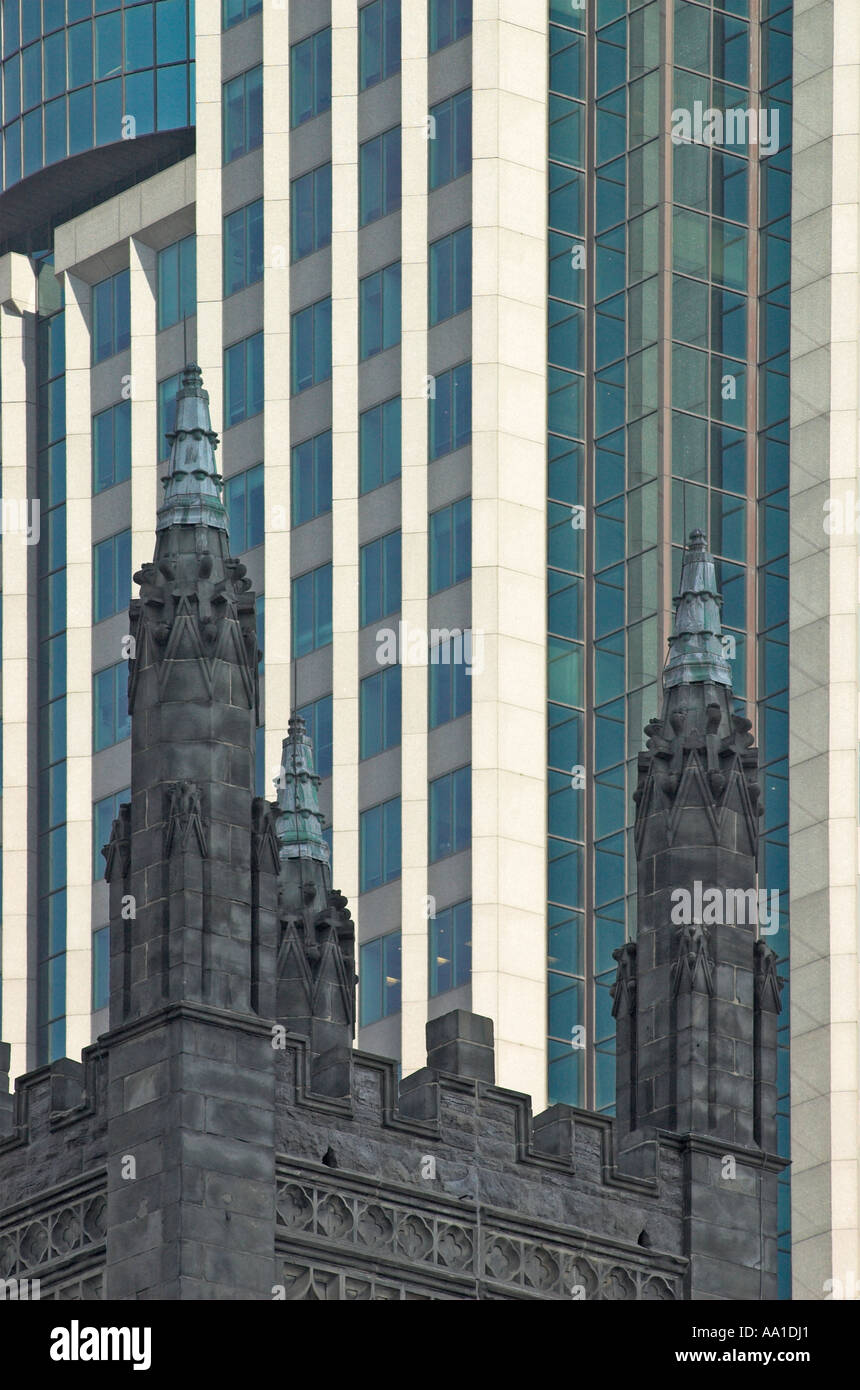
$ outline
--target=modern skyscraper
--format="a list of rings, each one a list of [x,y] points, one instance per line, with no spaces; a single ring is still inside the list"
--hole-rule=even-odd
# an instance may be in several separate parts
[[[2,453],[2,1037],[13,1044],[13,1073],[80,1049],[107,1025],[107,893],[100,850],[129,782],[126,688],[131,557],[145,553],[159,503],[153,461],[166,459],[173,404],[185,362],[199,361],[210,395],[234,547],[253,581],[265,651],[257,790],[270,793],[291,705],[300,709],[314,743],[335,877],[358,923],[359,1045],[421,1066],[426,1019],[461,1006],[494,1019],[499,1081],[535,1097],[612,1111],[615,1099],[614,951],[636,934],[632,799],[645,722],[656,709],[684,537],[701,526],[715,555],[737,711],[752,719],[762,758],[761,885],[780,891],[778,930],[769,940],[788,973],[788,483],[792,49],[791,0],[409,0],[326,0],[1,0],[3,184],[0,199],[0,446]],[[788,1153],[788,1008],[780,1015],[779,1152]],[[38,545],[13,533],[32,518],[24,499],[39,498]],[[835,1218],[812,1197],[818,1253]],[[789,1250],[788,1184],[781,1184],[780,1247]],[[809,1164],[830,1192],[831,1158],[810,1152]],[[845,1020],[814,1007],[821,1029]],[[809,1102],[829,1105],[827,1081]]]

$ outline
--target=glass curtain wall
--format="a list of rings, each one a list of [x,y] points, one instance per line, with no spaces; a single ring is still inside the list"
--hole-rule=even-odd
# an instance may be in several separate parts
[[[549,871],[549,1100],[613,1110],[615,1091],[614,1023],[611,1014],[612,952],[635,928],[635,870],[629,826],[641,731],[658,697],[658,355],[660,14],[658,2],[627,7],[624,0],[602,0],[592,13],[555,1],[550,6],[548,427]]]
[[[580,10],[565,0],[550,0],[548,404],[548,771],[549,1099],[614,1111],[613,949],[636,932],[636,872],[631,823],[642,727],[659,708],[669,602],[677,588],[684,542],[696,526],[705,531],[716,560],[737,711],[756,701],[755,724],[763,765],[762,885],[780,890],[781,923],[775,946],[787,974],[787,515],[791,0],[742,0],[601,0]],[[781,1019],[780,1150],[788,1153],[788,1004]],[[783,1291],[788,1290],[788,1178],[782,1184],[780,1240]]]
[[[789,979],[788,818],[788,718],[789,380],[792,6],[790,0],[763,0],[760,39],[761,107],[771,118],[771,136],[778,115],[778,148],[759,164],[759,222],[758,539],[758,705],[755,726],[760,752],[764,809],[760,861],[762,884],[779,892],[779,931],[768,939],[778,956],[780,976]],[[789,988],[784,989],[779,1020],[777,1130],[779,1154],[790,1154],[789,1095]],[[780,1178],[778,1192],[778,1265],[780,1298],[791,1297],[790,1177],[787,1169]]]

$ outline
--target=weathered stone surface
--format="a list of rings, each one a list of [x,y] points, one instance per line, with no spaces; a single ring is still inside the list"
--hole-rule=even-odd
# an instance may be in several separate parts
[[[111,910],[111,1030],[77,1062],[62,1060],[5,1085],[9,1050],[0,1046],[0,1279],[40,1279],[42,1298],[134,1300],[663,1300],[773,1297],[776,1159],[759,1147],[771,1143],[778,988],[772,961],[747,929],[678,932],[669,920],[670,890],[697,877],[712,885],[754,883],[755,760],[745,723],[732,716],[716,636],[696,633],[692,615],[719,607],[685,595],[683,636],[674,644],[667,706],[641,758],[636,833],[640,861],[639,940],[618,952],[619,1120],[556,1104],[533,1121],[528,1098],[495,1086],[492,1021],[458,1010],[427,1023],[428,1065],[398,1085],[396,1063],[355,1051],[355,932],[345,899],[333,889],[320,824],[312,750],[301,720],[291,720],[277,807],[253,796],[257,658],[254,606],[242,566],[229,555],[206,398],[196,368],[186,372],[154,562],[142,567],[131,619],[138,646],[131,679],[132,801],[120,810],[106,855]],[[700,554],[693,569],[703,583],[712,571]]]

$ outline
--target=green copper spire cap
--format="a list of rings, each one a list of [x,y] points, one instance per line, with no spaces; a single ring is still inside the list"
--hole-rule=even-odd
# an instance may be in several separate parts
[[[313,749],[303,718],[295,714],[290,718],[288,738],[284,739],[277,800],[280,813],[276,822],[276,832],[279,843],[279,855],[281,862],[296,859],[311,859],[329,865],[329,848],[322,835],[323,817],[319,808],[318,789],[321,778],[315,773]]]
[[[663,688],[667,690],[677,685],[710,682],[732,687],[731,670],[722,645],[720,611],[722,600],[717,589],[714,558],[707,550],[704,533],[697,529],[691,533],[689,544],[684,556],[672,634],[669,638],[670,654],[663,672]]]
[[[175,429],[167,435],[171,445],[167,474],[163,477],[164,495],[157,513],[157,532],[175,525],[204,525],[228,532],[227,517],[221,494],[222,480],[216,469],[214,455],[219,439],[211,427],[208,392],[203,388],[201,369],[195,364],[188,364],[184,370],[181,385],[177,393]]]

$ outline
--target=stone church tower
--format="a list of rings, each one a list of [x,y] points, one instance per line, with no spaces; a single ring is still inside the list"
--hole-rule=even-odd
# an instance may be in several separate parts
[[[619,962],[613,1009],[617,1022],[617,1121],[622,1154],[632,1159],[658,1130],[683,1135],[688,1179],[688,1297],[712,1296],[734,1267],[738,1298],[772,1298],[776,1224],[776,1175],[783,1165],[772,1160],[776,1133],[776,1035],[781,989],[774,951],[758,935],[757,848],[761,806],[757,756],[749,720],[733,713],[730,666],[724,656],[714,562],[701,531],[693,531],[684,559],[670,652],[663,676],[663,708],[647,727],[647,751],[640,753],[635,825],[638,872],[638,938],[614,953]]]
[[[355,1050],[355,932],[345,898],[333,889],[319,810],[313,751],[301,718],[290,719],[275,804],[253,796],[258,657],[254,598],[242,564],[231,556],[207,400],[197,366],[183,373],[152,563],[142,565],[131,610],[132,802],[122,807],[105,851],[111,916],[110,1029],[77,1060],[63,1059],[17,1079],[13,1094],[0,1074],[0,1289],[37,1279],[43,1298],[134,1300],[651,1300],[774,1297],[776,1264],[775,1031],[780,989],[772,955],[749,920],[714,916],[713,895],[745,903],[756,882],[758,788],[749,722],[733,715],[729,669],[723,657],[713,562],[697,532],[686,555],[661,717],[650,724],[637,793],[639,936],[617,954],[618,1120],[559,1104],[533,1118],[528,1097],[495,1086],[492,1021],[457,1009],[427,1024],[427,1066],[398,1082],[396,1063]],[[679,889],[692,905],[686,922],[673,921]]]

